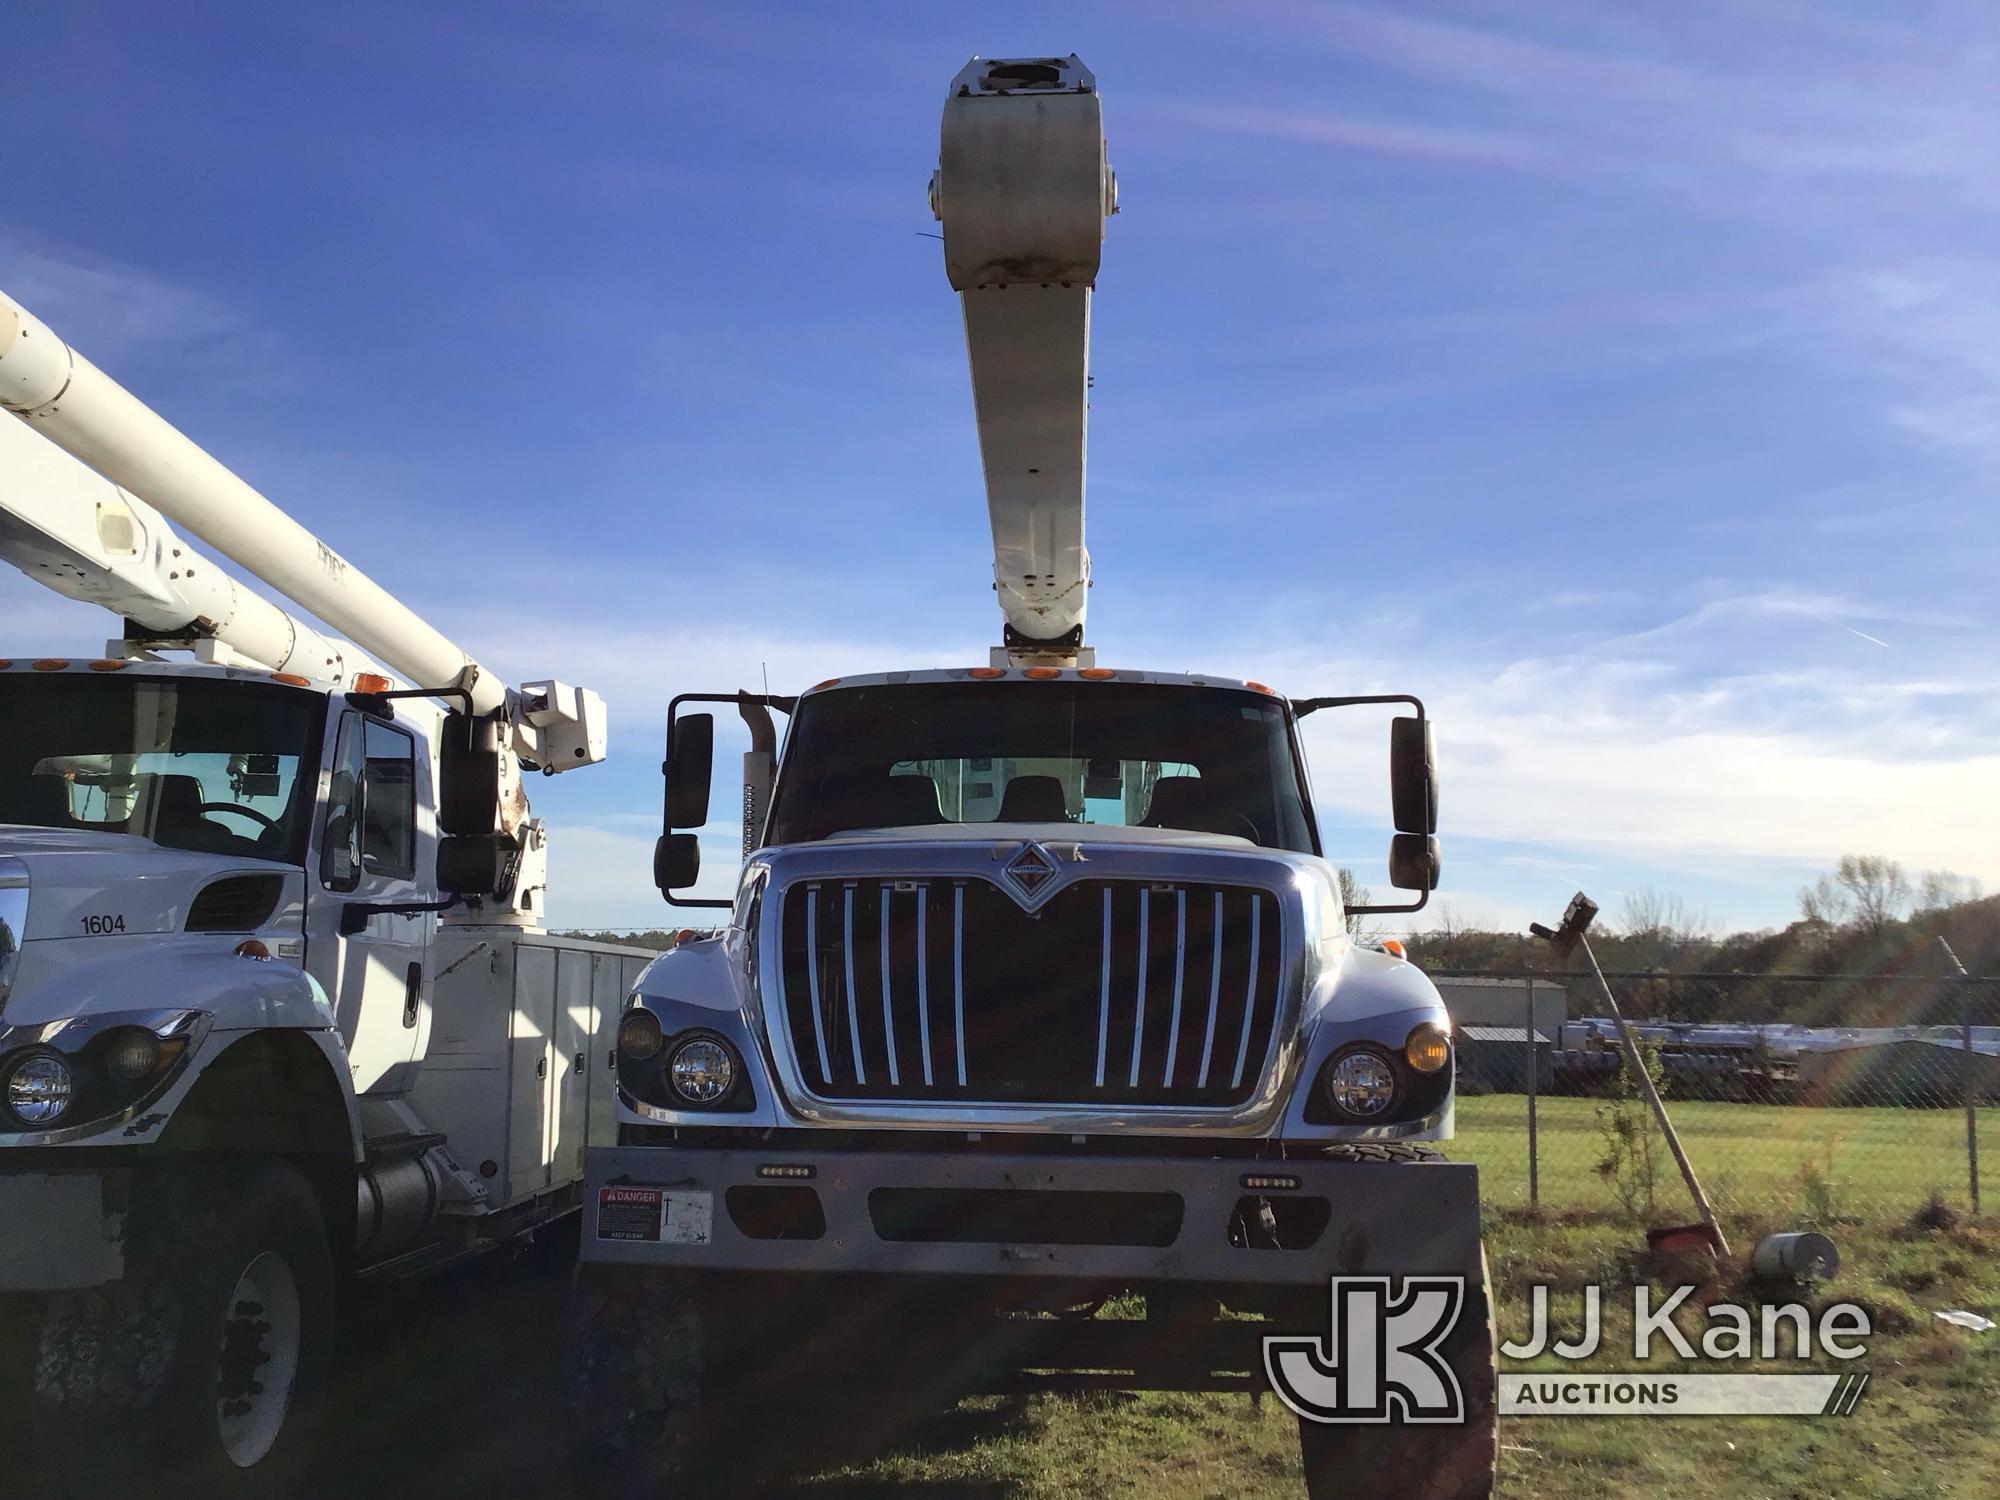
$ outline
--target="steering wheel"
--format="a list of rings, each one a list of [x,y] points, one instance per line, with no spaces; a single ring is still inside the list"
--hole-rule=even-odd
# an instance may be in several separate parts
[[[1240,835],[1253,844],[1261,845],[1261,831],[1256,823],[1249,815],[1232,808],[1229,812],[1229,817],[1242,826]]]
[[[277,820],[253,808],[236,804],[229,804],[213,802],[203,802],[198,805],[198,811],[204,814],[215,813],[236,814],[261,824],[266,830],[275,831],[280,827]]]

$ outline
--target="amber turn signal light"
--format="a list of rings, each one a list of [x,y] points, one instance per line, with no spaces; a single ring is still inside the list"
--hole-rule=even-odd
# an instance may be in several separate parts
[[[1410,1032],[1403,1052],[1411,1069],[1421,1074],[1432,1074],[1446,1066],[1450,1059],[1449,1039],[1444,1029],[1433,1023],[1420,1023]]]

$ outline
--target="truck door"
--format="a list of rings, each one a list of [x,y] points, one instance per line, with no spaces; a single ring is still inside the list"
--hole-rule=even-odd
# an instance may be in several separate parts
[[[436,918],[430,913],[373,913],[359,934],[340,935],[341,908],[353,902],[413,904],[436,899],[419,853],[433,857],[429,838],[420,838],[420,821],[428,824],[428,765],[418,762],[416,739],[404,729],[352,710],[341,714],[333,753],[321,842],[320,882],[324,893],[309,921],[313,967],[331,999],[347,1049],[357,1094],[395,1094],[412,1086],[428,1017],[425,964]]]

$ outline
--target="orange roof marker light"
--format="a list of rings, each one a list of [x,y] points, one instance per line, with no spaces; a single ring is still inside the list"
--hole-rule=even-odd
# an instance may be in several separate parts
[[[360,672],[353,675],[351,679],[351,691],[363,694],[378,694],[390,692],[393,686],[391,679],[379,673]]]
[[[1243,684],[1248,689],[1265,695],[1276,696],[1275,691],[1270,687],[1260,682],[1254,681],[1247,681]]]
[[[1117,675],[1113,669],[1096,667],[1079,668],[1078,676],[1084,680],[1099,681],[1112,680]]]
[[[816,692],[839,685],[842,679],[837,677],[823,680],[808,691]]]
[[[271,672],[269,675],[272,680],[288,685],[303,687],[310,686],[310,679],[301,675],[287,672]]]
[[[10,659],[0,659],[0,670],[11,669],[15,663]]]
[[[974,667],[969,669],[969,676],[975,679],[984,680],[998,679],[1005,676],[1005,669],[988,666],[986,667]]]
[[[123,670],[129,665],[128,661],[116,659],[96,659],[88,663],[89,670],[96,672],[110,672]]]
[[[1394,938],[1384,938],[1380,945],[1381,951],[1397,959],[1406,959],[1407,955],[1405,946],[1402,941]]]
[[[1028,667],[1023,670],[1023,676],[1032,680],[1050,680],[1058,678],[1061,674],[1058,668],[1041,666],[1043,667]]]
[[[37,660],[32,664],[34,671],[59,671],[65,669],[69,664],[67,660],[46,658]]]

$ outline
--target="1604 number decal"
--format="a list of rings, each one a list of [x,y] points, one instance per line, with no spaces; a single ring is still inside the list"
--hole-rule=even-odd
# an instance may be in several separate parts
[[[81,917],[82,925],[86,933],[92,935],[101,935],[126,932],[126,922],[123,914],[94,914]]]

